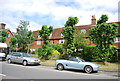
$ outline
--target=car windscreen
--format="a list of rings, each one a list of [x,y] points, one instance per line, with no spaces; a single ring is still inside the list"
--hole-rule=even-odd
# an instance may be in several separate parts
[[[25,53],[21,54],[24,56],[22,57],[31,57],[29,54]]]
[[[78,59],[80,61],[84,62],[86,61],[78,57],[75,58]]]

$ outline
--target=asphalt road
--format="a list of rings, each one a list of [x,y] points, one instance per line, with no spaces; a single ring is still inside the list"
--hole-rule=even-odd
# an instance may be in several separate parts
[[[0,68],[2,68],[2,72],[0,74],[0,78],[5,79],[118,79],[118,72],[101,72],[89,74],[83,73],[82,71],[68,70],[59,71],[55,69],[55,67],[39,66],[24,66],[20,64],[9,64],[5,62],[0,62],[0,66],[1,64]]]

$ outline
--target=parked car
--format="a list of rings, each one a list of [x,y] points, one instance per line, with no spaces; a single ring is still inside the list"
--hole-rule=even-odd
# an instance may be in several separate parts
[[[17,63],[21,63],[25,66],[29,64],[33,64],[31,65],[35,64],[39,64],[40,62],[40,60],[32,57],[28,54],[27,53],[13,52],[11,53],[9,53],[6,58],[7,62],[9,63],[13,63],[13,62]]]
[[[81,59],[78,57],[70,57],[70,58],[63,60],[56,60],[56,61],[55,65],[58,70],[69,69],[83,70],[84,71],[87,73],[92,73],[90,72],[96,71],[96,73],[99,69],[99,65],[98,65],[95,63],[90,62],[86,62],[82,59]]]
[[[6,48],[8,48],[6,43],[0,43],[0,60],[5,60],[6,58],[7,52],[8,54],[8,49]]]
[[[0,60],[5,60],[6,56],[5,58],[5,53],[1,53],[0,51]]]

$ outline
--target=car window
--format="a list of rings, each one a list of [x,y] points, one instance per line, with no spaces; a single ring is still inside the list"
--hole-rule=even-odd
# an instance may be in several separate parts
[[[20,56],[22,55],[20,54],[13,54],[13,56],[21,57]]]
[[[29,54],[25,53],[21,54],[24,56],[22,57],[31,57]]]
[[[78,62],[78,59],[74,58],[69,58],[69,61],[73,61]]]

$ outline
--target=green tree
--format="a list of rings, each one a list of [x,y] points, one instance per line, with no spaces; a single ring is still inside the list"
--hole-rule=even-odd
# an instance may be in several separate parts
[[[42,48],[41,46],[38,50],[38,55],[42,57],[44,59],[48,59],[48,55],[51,55],[52,53],[53,48],[49,46],[49,42],[48,42],[50,34],[52,33],[53,29],[53,27],[51,26],[48,27],[47,25],[43,25],[41,30],[39,31],[39,35],[42,39],[44,41],[44,45],[43,43]]]
[[[7,30],[4,30],[0,31],[0,41],[3,43],[7,42],[6,41],[6,39],[9,33],[8,34]]]
[[[27,43],[28,47],[27,54],[29,51],[30,44],[31,46],[33,41],[34,42],[35,39],[33,34],[32,31],[28,31],[27,36],[26,40],[27,38]]]
[[[12,37],[10,40],[10,50],[12,51],[16,50],[14,49],[18,47],[15,45],[19,42],[18,41],[16,37]]]
[[[47,25],[43,25],[41,31],[40,29],[39,34],[42,39],[43,40],[45,45],[49,44],[48,43],[49,37],[53,30],[53,27],[51,26],[48,27]]]
[[[77,53],[79,50],[79,49],[83,49],[84,47],[87,43],[88,42],[86,38],[85,39],[85,34],[87,33],[83,32],[76,31],[74,34],[74,38],[73,42]]]
[[[28,31],[29,22],[27,21],[20,21],[20,24],[17,29],[17,33],[15,37],[17,38],[18,42],[18,47],[21,48],[21,51],[26,52],[27,52],[27,49],[29,49],[29,45],[31,44],[34,39],[33,35],[31,31]]]
[[[112,23],[114,24],[107,24],[106,21],[108,20],[108,16],[106,15],[102,15],[98,21],[97,20],[97,24],[96,27],[95,27],[91,29],[90,28],[90,33],[89,38],[95,45],[96,43],[96,45],[99,49],[101,53],[100,53],[99,57],[100,55],[100,57],[103,61],[103,64],[105,62],[109,54],[110,45],[113,43],[116,37],[116,35],[118,32],[117,33],[118,29],[118,24]]]
[[[67,53],[67,49],[68,50],[71,51],[69,50],[73,51],[71,50],[74,45],[73,43],[74,35],[75,30],[74,27],[78,22],[79,21],[77,17],[69,17],[65,24],[65,28],[63,29],[61,33],[63,34],[63,38],[65,39],[64,45],[63,45]]]

